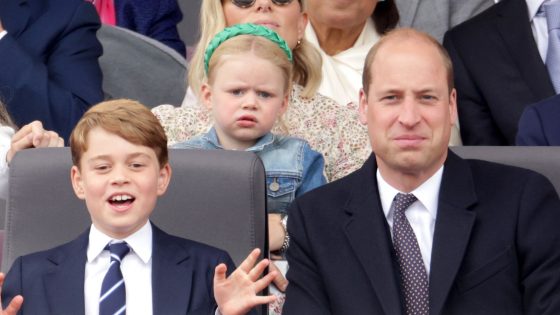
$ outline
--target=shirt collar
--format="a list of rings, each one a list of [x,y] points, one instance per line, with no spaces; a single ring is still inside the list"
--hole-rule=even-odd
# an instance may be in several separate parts
[[[273,133],[269,132],[263,136],[251,147],[245,150],[250,152],[257,151],[261,151],[267,146],[271,144],[275,141],[276,136]],[[203,138],[216,148],[223,149],[220,143],[218,138],[217,133],[214,127],[212,127],[209,132],[204,135]]]
[[[149,220],[145,225],[137,231],[123,240],[127,242],[132,251],[145,263],[148,263],[151,258],[152,252],[152,227]],[[88,262],[91,262],[97,258],[103,251],[108,243],[114,239],[98,230],[92,223],[89,234],[89,240],[87,252],[87,258]]]
[[[435,221],[437,214],[439,194],[444,166],[442,165],[435,174],[411,192],[428,211]],[[385,216],[387,219],[389,216],[392,203],[397,193],[403,193],[396,189],[386,182],[377,168],[376,175],[380,199]]]
[[[546,0],[526,0],[527,5],[528,9],[529,21],[533,21],[533,20],[537,14],[537,13],[542,5]]]

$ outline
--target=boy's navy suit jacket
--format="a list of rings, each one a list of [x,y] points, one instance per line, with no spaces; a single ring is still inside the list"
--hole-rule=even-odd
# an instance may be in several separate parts
[[[234,263],[226,252],[203,244],[167,234],[153,224],[152,283],[153,314],[213,314],[216,306],[213,295],[213,282],[214,268],[220,263],[226,263],[229,273],[235,269]],[[89,232],[89,229],[72,241],[52,249],[20,257],[14,262],[5,280],[2,290],[2,300],[5,307],[13,297],[20,294],[24,297],[24,302],[19,314],[56,314],[75,315],[84,314],[84,282]]]

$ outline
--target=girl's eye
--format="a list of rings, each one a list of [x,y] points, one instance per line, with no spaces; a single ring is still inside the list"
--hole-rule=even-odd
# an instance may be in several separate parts
[[[268,98],[272,96],[272,94],[268,92],[264,91],[260,91],[256,93],[258,94],[257,95],[262,98]]]

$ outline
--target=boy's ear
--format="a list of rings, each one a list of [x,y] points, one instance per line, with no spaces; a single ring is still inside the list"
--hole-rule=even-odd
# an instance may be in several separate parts
[[[158,196],[162,196],[166,191],[171,179],[172,171],[171,167],[169,163],[166,163],[159,171],[157,190],[157,194]]]
[[[204,83],[201,87],[201,91],[200,96],[201,94],[201,99],[202,103],[206,106],[207,109],[211,110],[212,108],[212,93],[210,85],[208,83]]]
[[[82,177],[80,171],[78,167],[74,165],[71,169],[71,178],[72,186],[77,197],[80,199],[84,200],[85,198],[85,193],[83,185]]]

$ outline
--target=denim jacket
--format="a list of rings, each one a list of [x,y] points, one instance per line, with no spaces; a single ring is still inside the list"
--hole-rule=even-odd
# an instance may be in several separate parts
[[[269,213],[287,214],[287,208],[294,199],[306,192],[327,183],[323,174],[324,168],[324,160],[321,154],[313,150],[305,140],[297,138],[275,135],[269,132],[258,140],[254,146],[245,150],[256,153],[262,161],[266,172],[267,192],[267,207]],[[172,148],[203,149],[224,149],[219,143],[215,129],[213,127],[209,132],[184,142],[175,144]]]

